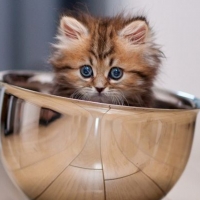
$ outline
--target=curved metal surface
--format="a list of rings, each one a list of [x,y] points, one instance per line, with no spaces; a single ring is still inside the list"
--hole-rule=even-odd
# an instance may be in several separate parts
[[[182,173],[188,160],[192,144],[196,118],[199,106],[197,98],[170,93],[155,89],[156,98],[159,106],[166,108],[137,108],[95,103],[76,100],[53,96],[1,83],[1,87],[6,91],[2,93],[1,130],[2,160],[8,173],[27,196],[31,199],[128,199],[144,200],[148,199],[157,200],[166,195],[176,182]],[[165,109],[173,107],[178,109]]]

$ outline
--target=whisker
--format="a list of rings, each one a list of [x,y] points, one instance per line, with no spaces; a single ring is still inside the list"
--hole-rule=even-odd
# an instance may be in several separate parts
[[[124,100],[127,104],[128,105],[129,105],[128,101],[124,95],[123,92],[119,91],[122,98],[123,104],[121,105],[124,105]]]

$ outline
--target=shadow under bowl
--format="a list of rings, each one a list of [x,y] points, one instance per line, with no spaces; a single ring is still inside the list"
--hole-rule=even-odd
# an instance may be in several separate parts
[[[2,74],[0,86],[1,110],[1,159],[7,172],[29,199],[82,199],[133,200],[158,200],[165,196],[178,180],[182,173],[188,160],[192,144],[196,118],[200,104],[198,99],[191,95],[181,92],[173,93],[158,89],[154,89],[157,108],[142,108],[95,103],[59,97],[32,90],[42,91],[47,90],[52,86],[41,83],[30,83],[28,80],[37,73],[23,71],[25,72],[7,72]]]

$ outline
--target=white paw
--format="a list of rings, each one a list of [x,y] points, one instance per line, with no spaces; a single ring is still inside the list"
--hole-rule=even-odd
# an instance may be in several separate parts
[[[54,78],[54,74],[46,73],[41,73],[43,74],[39,74],[35,75],[28,79],[29,84],[31,82],[40,82],[42,84],[49,83],[53,83]]]

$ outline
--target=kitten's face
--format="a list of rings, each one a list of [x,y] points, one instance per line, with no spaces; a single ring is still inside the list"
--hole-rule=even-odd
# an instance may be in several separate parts
[[[106,103],[144,106],[144,98],[146,94],[150,89],[158,67],[160,63],[159,52],[150,41],[150,35],[147,23],[143,20],[134,20],[128,22],[121,18],[103,19],[86,18],[82,22],[70,17],[63,17],[61,20],[59,40],[59,43],[55,45],[57,50],[51,60],[56,72],[56,85],[55,94],[68,97]]]

